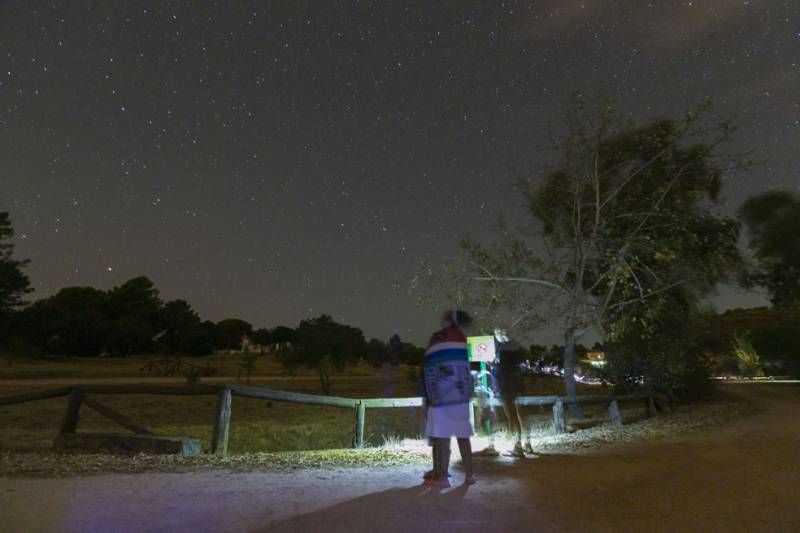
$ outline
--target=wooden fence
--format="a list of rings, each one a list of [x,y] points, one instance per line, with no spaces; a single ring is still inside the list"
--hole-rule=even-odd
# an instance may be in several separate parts
[[[420,397],[358,399],[298,393],[237,384],[174,386],[132,385],[76,385],[10,396],[0,397],[0,406],[16,404],[63,396],[69,396],[66,412],[60,428],[59,434],[74,434],[77,429],[81,406],[84,405],[138,435],[154,435],[152,431],[138,425],[127,417],[93,398],[92,394],[201,395],[217,395],[217,401],[210,449],[212,453],[223,455],[227,454],[233,396],[310,405],[317,405],[352,409],[354,414],[352,446],[356,448],[363,448],[366,408],[424,407],[424,399]],[[618,404],[624,401],[643,401],[646,415],[653,416],[656,412],[653,396],[648,394],[618,396],[592,395],[571,397],[565,396],[518,396],[515,401],[520,406],[552,406],[554,431],[562,434],[567,428],[564,405],[607,403],[610,422],[618,426],[623,424]],[[498,399],[491,399],[488,405],[497,406],[503,405]]]

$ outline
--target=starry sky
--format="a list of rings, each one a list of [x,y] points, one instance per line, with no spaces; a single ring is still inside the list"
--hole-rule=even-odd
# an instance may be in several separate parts
[[[415,1],[72,1],[3,0],[0,9],[0,211],[9,211],[16,233],[16,257],[32,259],[27,271],[40,298],[72,284],[110,288],[138,275],[150,276],[165,299],[186,298],[205,319],[240,317],[259,327],[289,324],[324,312],[382,339],[396,332],[409,341],[422,342],[435,325],[433,310],[416,308],[405,287],[421,263],[455,254],[460,236],[484,237],[498,214],[521,216],[520,202],[511,189],[514,179],[534,175],[553,155],[542,149],[559,127],[564,106],[571,91],[600,91],[618,100],[622,111],[638,119],[677,115],[709,98],[718,112],[738,120],[737,147],[751,150],[759,165],[748,174],[728,176],[725,209],[731,214],[749,194],[771,188],[800,190],[800,3],[793,0],[667,0]],[[716,301],[719,306],[763,304],[763,296],[723,289]]]

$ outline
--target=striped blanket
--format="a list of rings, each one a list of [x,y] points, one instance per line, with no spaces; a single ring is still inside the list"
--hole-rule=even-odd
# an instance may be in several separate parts
[[[424,365],[424,377],[428,405],[437,406],[464,403],[469,403],[472,392],[472,383],[466,338],[457,327],[449,327],[434,333],[425,354]]]

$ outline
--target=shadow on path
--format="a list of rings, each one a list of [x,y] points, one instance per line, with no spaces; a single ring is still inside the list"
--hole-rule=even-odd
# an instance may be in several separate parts
[[[340,532],[380,531],[387,533],[401,532],[405,533],[448,532],[494,531],[495,512],[479,498],[469,498],[470,487],[463,485],[444,490],[432,489],[421,485],[405,488],[395,488],[366,495],[319,510],[270,524],[264,528],[262,532],[297,532],[307,533],[315,531]],[[506,519],[503,524],[509,525]]]

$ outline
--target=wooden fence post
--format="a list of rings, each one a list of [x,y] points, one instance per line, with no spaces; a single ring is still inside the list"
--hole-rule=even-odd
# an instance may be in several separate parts
[[[73,388],[69,396],[67,408],[60,430],[59,434],[75,433],[79,418],[79,413],[83,398],[83,393],[81,389],[77,388]]]
[[[553,405],[553,425],[555,433],[566,433],[566,422],[563,402],[559,398]]]
[[[217,406],[211,445],[211,452],[214,454],[225,456],[227,452],[231,412],[232,394],[230,389],[225,388],[218,391]]]
[[[353,448],[363,448],[364,444],[364,436],[365,418],[366,404],[361,401],[356,401],[355,408],[355,416],[353,438]]]
[[[612,425],[618,426],[622,426],[622,419],[617,399],[610,402],[608,410],[609,412],[609,417]]]

